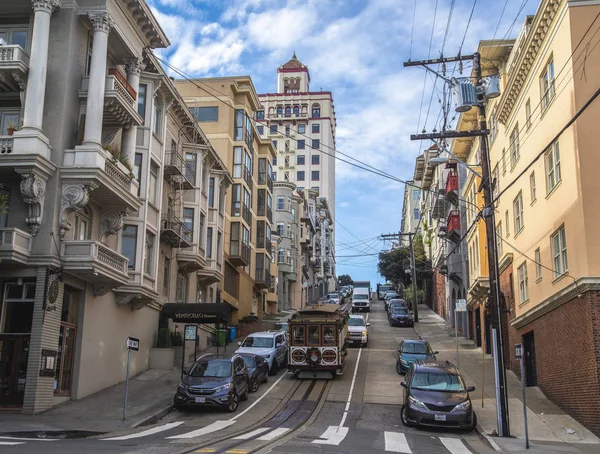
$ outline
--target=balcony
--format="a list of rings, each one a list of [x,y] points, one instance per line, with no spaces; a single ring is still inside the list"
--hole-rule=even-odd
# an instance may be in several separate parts
[[[1,135],[0,138],[0,155],[12,153],[13,149],[13,140],[12,136],[7,136]]]
[[[126,78],[115,68],[109,68],[109,74],[105,80],[105,91],[103,117],[103,125],[119,127],[133,125],[139,125],[143,124],[143,120],[137,112],[137,94],[127,82]],[[81,88],[78,92],[79,99],[87,99],[89,82],[89,77],[85,75],[82,79]]]
[[[257,267],[255,274],[255,281],[254,283],[257,289],[261,290],[264,289],[270,289],[271,285],[271,276],[269,272],[265,268],[261,267]]]
[[[19,92],[26,83],[29,64],[29,56],[21,46],[17,45],[0,45],[0,92]]]
[[[67,241],[62,241],[61,250],[64,271],[95,285],[95,293],[99,294],[103,288],[108,290],[129,283],[128,268],[128,259],[114,251],[110,248],[99,242],[91,240],[71,240]]]
[[[251,192],[253,188],[252,175],[250,170],[246,168],[244,168],[243,176],[244,180],[247,184],[250,190]]]
[[[450,200],[455,205],[458,200],[458,195],[459,185],[458,174],[455,172],[450,172],[447,177],[446,182],[446,198]]]
[[[250,260],[251,252],[249,245],[243,244],[241,240],[232,239],[230,242],[230,247],[229,260],[233,265],[238,266],[246,266],[250,264]]]
[[[449,213],[446,224],[448,238],[452,240],[460,238],[460,234],[461,228],[459,211],[455,210]]]
[[[206,285],[210,285],[214,283],[219,282],[223,279],[222,264],[216,261],[216,259],[207,259],[206,266],[196,272],[199,279]]]
[[[194,188],[196,179],[195,169],[190,164],[186,162],[182,155],[176,151],[173,150],[166,153],[165,157],[164,172],[165,177],[176,185],[177,189],[188,190]]]
[[[183,249],[178,252],[176,257],[179,267],[187,272],[192,272],[197,271],[205,267],[207,263],[205,256],[205,252],[204,248],[196,244],[194,244],[189,247]]]
[[[252,226],[252,217],[250,209],[250,207],[245,204],[243,204],[242,209],[242,216],[248,225],[248,226]]]
[[[161,220],[160,241],[174,248],[190,248],[192,245],[193,231],[183,224],[183,222],[173,215],[166,215]]]
[[[433,195],[432,208],[431,214],[433,219],[444,219],[446,215],[446,200],[443,194],[439,194]]]
[[[32,236],[30,233],[21,230],[17,228],[5,228],[0,230],[0,262],[4,264],[13,265],[22,265],[27,264],[31,252]]]

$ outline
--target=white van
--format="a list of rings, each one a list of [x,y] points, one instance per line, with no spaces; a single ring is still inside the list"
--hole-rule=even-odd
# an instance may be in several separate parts
[[[371,298],[369,288],[363,287],[355,287],[353,292],[352,299],[352,312],[365,311],[370,312],[370,302]]]

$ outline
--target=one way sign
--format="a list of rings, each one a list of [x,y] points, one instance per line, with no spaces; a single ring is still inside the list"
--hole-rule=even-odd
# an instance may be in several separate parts
[[[139,351],[139,340],[140,339],[129,336],[126,341],[126,346],[128,350]]]

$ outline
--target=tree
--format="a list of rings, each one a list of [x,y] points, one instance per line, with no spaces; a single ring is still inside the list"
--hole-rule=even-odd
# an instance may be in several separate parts
[[[386,280],[396,285],[400,284],[407,285],[410,280],[410,274],[405,273],[405,269],[410,268],[410,253],[407,247],[400,247],[387,252],[383,252],[379,253],[378,271]]]
[[[339,286],[342,286],[353,285],[354,282],[350,275],[346,274],[344,274],[338,276],[338,282]]]

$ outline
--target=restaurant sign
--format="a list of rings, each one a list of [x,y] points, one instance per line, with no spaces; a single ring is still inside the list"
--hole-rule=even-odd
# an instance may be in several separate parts
[[[224,324],[229,322],[230,318],[230,306],[226,303],[200,303],[196,304],[174,303],[168,303],[163,306],[162,311],[164,315],[171,319],[176,323],[211,324]]]

